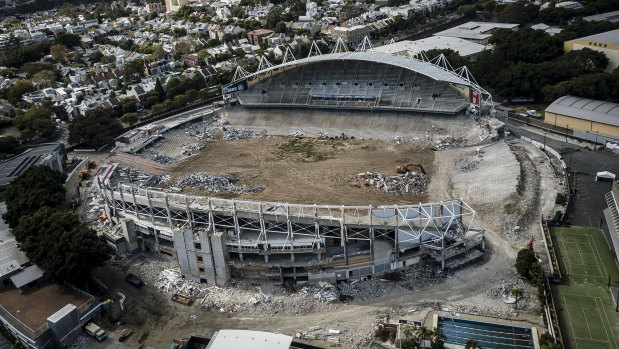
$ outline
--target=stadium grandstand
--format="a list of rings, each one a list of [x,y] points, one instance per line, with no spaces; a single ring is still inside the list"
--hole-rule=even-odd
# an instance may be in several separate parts
[[[263,55],[257,71],[253,73],[248,73],[238,66],[232,82],[224,90],[225,98],[236,101],[244,107],[295,107],[407,111],[438,114],[456,114],[470,107],[482,108],[486,106],[492,108],[491,95],[478,85],[466,67],[454,70],[442,54],[431,61],[422,54],[414,58],[382,52],[375,52],[367,38],[355,52],[349,52],[344,44],[339,40],[334,51],[328,54],[322,54],[314,42],[307,58],[297,60],[288,49],[282,64],[272,66]]]

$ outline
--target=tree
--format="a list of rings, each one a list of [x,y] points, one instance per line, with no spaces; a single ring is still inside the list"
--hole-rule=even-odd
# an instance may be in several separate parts
[[[265,18],[266,22],[266,27],[271,29],[275,29],[275,28],[279,22],[283,21],[283,8],[280,6],[275,6],[270,9]]]
[[[512,297],[514,297],[516,301],[515,302],[515,309],[517,309],[517,305],[519,300],[523,297],[523,293],[521,289],[517,288],[514,288],[511,292]]]
[[[123,75],[127,81],[133,81],[138,79],[144,76],[144,61],[141,59],[135,59],[126,63],[123,69]]]
[[[50,137],[55,131],[55,127],[51,118],[53,114],[51,110],[43,106],[35,105],[23,114],[15,117],[13,121],[15,126],[20,130],[20,138],[29,140]]]
[[[112,142],[122,131],[122,127],[116,118],[113,117],[111,112],[102,108],[98,108],[87,112],[85,116],[79,116],[75,117],[69,127],[69,138],[68,140],[70,144],[85,144],[89,146],[98,148]]]
[[[76,34],[66,33],[61,33],[56,36],[55,43],[58,44],[63,45],[70,48],[77,46],[80,46],[81,41],[81,37],[80,36]]]
[[[139,121],[139,119],[137,115],[133,113],[126,113],[121,117],[120,121],[129,125],[132,126]]]
[[[173,29],[172,35],[176,38],[182,37],[187,35],[187,31],[186,28],[178,27]]]
[[[42,207],[55,207],[64,201],[66,191],[64,185],[65,176],[59,172],[44,165],[38,165],[29,168],[18,176],[6,189],[3,193],[2,197],[6,203],[7,211],[2,217],[9,227],[14,228],[18,225],[19,221],[22,216],[28,216],[33,214]]]
[[[158,79],[157,78],[156,83],[154,90],[156,93],[156,95],[159,100],[159,102],[162,102],[165,98],[166,96],[165,91],[161,83],[160,79]]]
[[[69,52],[69,51],[65,45],[59,44],[57,44],[50,47],[50,53],[57,62],[62,62],[62,63],[66,62],[67,56]]]
[[[36,90],[34,86],[30,81],[24,80],[20,80],[14,85],[9,88],[7,94],[7,99],[11,104],[15,105],[21,101],[21,97],[25,94]]]
[[[245,17],[245,12],[242,6],[237,6],[233,8],[232,7],[231,14],[234,17],[242,18]]]
[[[8,154],[12,154],[18,147],[19,146],[19,142],[15,137],[11,136],[3,136],[1,137],[0,138],[0,158],[5,158]]]
[[[172,17],[177,20],[185,20],[189,19],[189,18],[194,11],[194,10],[191,6],[187,5],[182,5],[179,9]]]
[[[529,271],[530,271],[534,263],[537,264],[537,260],[535,256],[533,251],[525,248],[526,249],[521,249],[518,253],[516,260],[516,264],[515,265],[517,270],[520,275],[529,279],[530,277]]]
[[[465,345],[465,349],[482,349],[482,348],[478,343],[472,336],[466,343]]]
[[[585,47],[581,49],[571,51],[565,54],[561,59],[561,61],[566,62],[569,66],[570,69],[574,70],[573,76],[578,75],[596,73],[600,73],[604,71],[609,62],[608,58],[603,52],[595,51]]]
[[[128,98],[123,100],[122,100],[121,104],[123,113],[131,113],[136,112],[138,108],[136,100],[132,98]]]
[[[442,333],[437,330],[439,329],[433,329],[428,332],[428,335],[430,339],[430,348],[433,349],[443,349],[444,347],[444,343],[443,339],[447,338]]]
[[[112,253],[103,236],[97,236],[96,232],[85,224],[81,222],[69,212],[60,211],[49,207],[42,207],[32,215],[22,216],[17,227],[12,230],[21,249],[29,259],[46,271],[47,275],[59,282],[82,284],[86,282],[92,269],[102,266]]]

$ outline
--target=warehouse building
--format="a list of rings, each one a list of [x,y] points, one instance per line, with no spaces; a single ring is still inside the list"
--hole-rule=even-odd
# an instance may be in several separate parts
[[[619,66],[619,29],[610,31],[592,35],[564,42],[564,51],[567,52],[580,49],[587,48],[604,53],[610,61],[606,69],[607,72],[611,72]]]
[[[390,53],[400,55],[404,54],[410,57],[416,57],[420,52],[435,49],[441,50],[444,49],[450,49],[456,52],[461,56],[473,61],[476,59],[479,54],[487,49],[491,49],[491,45],[484,45],[455,37],[445,36],[434,36],[427,38],[413,41],[407,40],[396,42],[386,45],[374,48],[376,52]]]
[[[619,104],[571,96],[563,96],[554,101],[551,105],[546,108],[545,115],[545,122],[571,130],[602,135],[607,135],[615,139],[619,138]]]
[[[518,24],[487,22],[468,22],[461,25],[436,33],[435,36],[443,36],[454,37],[472,41],[481,44],[487,44],[489,39],[497,30],[502,29],[516,30],[519,26]]]

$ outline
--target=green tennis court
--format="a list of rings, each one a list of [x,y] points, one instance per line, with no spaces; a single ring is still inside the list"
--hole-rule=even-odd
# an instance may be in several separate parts
[[[585,349],[608,348],[619,349],[619,313],[615,312],[615,305],[608,284],[608,277],[611,276],[611,286],[619,288],[619,270],[601,230],[587,227],[552,227],[551,232],[563,276],[563,281],[561,285],[553,285],[553,293],[564,339],[568,348],[577,349]]]

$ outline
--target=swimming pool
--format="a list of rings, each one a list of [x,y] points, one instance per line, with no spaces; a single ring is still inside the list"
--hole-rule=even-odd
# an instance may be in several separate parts
[[[465,345],[470,338],[474,338],[483,349],[492,348],[502,349],[507,348],[519,349],[530,348],[534,348],[533,337],[533,333],[531,328],[513,326],[483,322],[463,319],[439,316],[438,319],[438,331],[442,333],[446,336],[445,343],[461,345]]]

